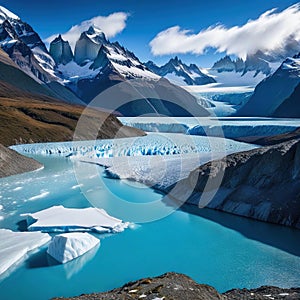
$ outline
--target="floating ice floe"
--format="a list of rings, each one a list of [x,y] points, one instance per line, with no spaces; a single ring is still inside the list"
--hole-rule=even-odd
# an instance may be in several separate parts
[[[14,232],[10,230],[6,229],[0,229],[0,274],[4,273],[7,270],[25,257],[27,253],[40,247],[51,240],[51,236],[45,233],[35,232]]]
[[[84,254],[92,249],[97,246],[101,241],[90,234],[78,232],[74,232],[72,233],[68,233],[57,235],[54,237],[48,247],[47,253],[60,263],[65,263],[78,257]]]
[[[28,231],[55,232],[61,232],[84,231],[91,231],[99,233],[112,232],[121,232],[130,225],[119,219],[110,216],[105,210],[91,207],[82,209],[74,208],[66,208],[62,206],[54,206],[47,209],[34,213],[22,214],[27,217]]]

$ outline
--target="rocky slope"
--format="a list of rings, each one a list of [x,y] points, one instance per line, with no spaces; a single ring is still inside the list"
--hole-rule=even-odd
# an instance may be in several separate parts
[[[0,128],[0,142],[6,146],[18,143],[60,141],[65,141],[72,140],[77,121],[81,115],[84,107],[79,105],[71,104],[61,101],[56,98],[62,91],[59,86],[54,81],[51,89],[46,85],[39,83],[27,74],[15,63],[11,59],[4,51],[0,49],[0,117],[1,121]],[[98,120],[106,120],[100,129],[99,134],[99,138],[112,138],[116,136],[123,137],[129,136],[144,135],[142,131],[122,125],[117,118],[102,111],[87,110],[91,117],[90,122]],[[64,91],[68,99],[67,93],[72,93],[66,89]],[[55,93],[56,89],[58,89],[59,93]]]
[[[121,287],[108,292],[100,293],[96,293],[88,295],[83,294],[82,296],[63,299],[89,300],[102,300],[106,299],[113,300],[131,300],[135,299],[158,300],[229,300],[252,299],[250,300],[276,299],[285,299],[287,300],[300,299],[300,288],[283,289],[274,287],[269,287],[265,286],[260,288],[251,290],[243,289],[234,289],[222,294],[218,293],[214,288],[207,285],[197,283],[187,276],[182,274],[174,273],[165,273],[167,274],[152,278],[145,278],[134,282],[130,282]],[[54,298],[57,299],[55,300],[64,298]]]
[[[215,79],[205,74],[200,70],[198,66],[194,64],[190,64],[189,66],[184,63],[177,57],[170,59],[165,65],[158,67],[160,66],[155,65],[152,61],[148,61],[145,65],[150,70],[156,74],[160,76],[164,77],[168,79],[172,82],[176,84],[183,85],[202,85],[216,82]]]
[[[289,141],[244,152],[232,154],[220,160],[210,162],[199,167],[190,173],[189,177],[181,181],[175,190],[169,194],[179,201],[184,198],[187,193],[193,191],[191,195],[187,199],[186,203],[198,206],[203,206],[259,220],[293,227],[300,228],[300,139],[296,138]],[[206,186],[206,193],[213,191],[218,191],[209,203],[204,203],[200,202],[200,197],[204,195],[203,192]]]
[[[41,164],[33,159],[21,155],[15,151],[7,148],[0,144],[0,178],[30,171],[33,171],[42,167],[42,164]]]
[[[34,97],[29,98],[23,95],[22,97],[14,98],[0,98],[0,117],[1,121],[0,128],[0,142],[6,146],[21,143],[46,142],[57,142],[73,140],[74,132],[78,121],[85,107],[61,103],[59,102],[53,103],[34,99]],[[96,138],[89,133],[92,132],[98,132],[98,138],[106,138],[140,136],[145,134],[143,131],[133,128],[125,126],[114,116],[102,111],[89,109],[85,111],[87,122],[85,126],[85,131],[81,133],[81,139],[85,140]],[[99,130],[95,126],[101,122],[102,124]]]
[[[70,46],[68,41],[64,41],[60,34],[59,36],[50,43],[50,48],[49,50],[50,54],[53,58],[56,63],[57,64],[61,64],[65,65],[74,59],[74,55],[73,54]]]
[[[257,85],[253,94],[250,99],[236,114],[240,116],[262,116],[291,117],[300,117],[297,102],[297,96],[300,92],[296,88],[300,82],[300,54],[287,58],[275,72]]]

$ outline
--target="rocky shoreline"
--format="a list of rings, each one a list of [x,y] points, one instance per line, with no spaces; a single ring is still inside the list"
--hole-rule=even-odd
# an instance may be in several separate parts
[[[76,297],[64,298],[54,298],[53,300],[63,299],[74,300],[131,300],[135,299],[156,300],[238,300],[263,300],[272,299],[291,300],[300,299],[300,288],[290,288],[286,289],[270,286],[265,286],[255,289],[233,289],[222,294],[217,292],[217,290],[210,286],[205,284],[199,284],[186,275],[170,272],[157,277],[141,279],[133,282],[130,282],[119,288],[106,292],[101,293],[85,294]]]
[[[212,161],[201,166],[192,171],[188,177],[180,181],[176,185],[169,188],[169,196],[178,201],[182,199],[187,199],[185,195],[190,194],[185,203],[201,207],[205,207],[222,211],[262,221],[293,227],[300,229],[300,139],[296,138],[282,143],[242,152],[229,155],[219,160]],[[215,191],[216,193],[210,201],[206,202],[202,200],[205,195]]]
[[[11,149],[7,148],[0,144],[0,178],[18,174],[36,170],[42,168],[43,166],[42,164],[31,158],[26,157],[22,155]]]

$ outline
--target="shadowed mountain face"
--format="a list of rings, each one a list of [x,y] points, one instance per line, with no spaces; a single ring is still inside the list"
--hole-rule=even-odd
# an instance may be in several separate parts
[[[253,94],[248,102],[237,113],[237,115],[244,116],[265,116],[288,117],[300,117],[297,100],[297,96],[299,92],[297,88],[300,82],[300,53],[292,58],[287,58],[275,72],[257,85]]]
[[[291,95],[286,99],[280,105],[275,111],[273,114],[274,117],[278,117],[295,118],[299,118],[300,116],[300,82],[296,87]]]

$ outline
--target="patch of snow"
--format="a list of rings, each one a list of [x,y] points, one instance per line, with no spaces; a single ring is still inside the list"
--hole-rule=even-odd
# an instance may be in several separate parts
[[[55,62],[51,55],[46,53],[46,52],[39,47],[34,47],[33,49],[32,47],[32,51],[34,55],[34,56],[37,60],[38,61],[40,66],[47,72],[53,76],[56,77],[55,71],[54,70],[55,66]]]
[[[214,78],[217,82],[223,86],[250,86],[254,87],[260,82],[267,77],[261,72],[255,76],[256,72],[257,71],[248,71],[246,74],[242,75],[242,73],[234,72],[219,72],[215,70],[210,69],[207,75],[208,75]]]
[[[0,211],[3,210],[3,205],[0,205]]]
[[[212,83],[210,84],[202,85],[198,86],[194,85],[195,86],[183,86],[183,88],[192,93],[210,93],[208,92],[217,93],[240,93],[253,92],[255,87],[251,86],[223,86],[222,84],[218,83]]]
[[[287,58],[285,62],[283,63],[281,68],[283,69],[290,70],[300,70],[300,58],[296,59],[298,58]]]
[[[100,243],[100,240],[96,238],[90,234],[86,233],[66,233],[64,234],[56,235],[49,244],[48,248],[47,253],[60,263],[65,263],[78,257],[84,254],[89,251]]]
[[[51,238],[48,234],[37,232],[14,232],[10,230],[6,229],[0,229],[0,274],[2,274],[26,256],[27,253],[38,248],[42,246],[51,240]]]
[[[69,80],[76,80],[82,78],[92,78],[96,76],[100,71],[100,69],[90,69],[90,67],[93,63],[94,62],[89,62],[87,63],[83,66],[78,65],[75,61],[72,61],[65,65],[62,64],[58,65],[58,69],[57,70],[62,73],[63,77]]]
[[[2,6],[0,6],[0,16],[4,18],[5,19],[9,18],[19,20],[20,18],[15,14],[10,11],[4,7]],[[3,19],[2,23],[4,21]]]
[[[66,208],[62,206],[54,206],[47,209],[33,213],[24,214],[21,216],[27,216],[27,223],[32,225],[27,226],[29,231],[56,232],[86,231],[97,231],[97,227],[108,228],[112,233],[116,229],[118,232],[123,230],[128,227],[128,223],[123,223],[122,220],[113,217],[107,214],[106,210],[91,207],[82,209],[70,208]],[[31,224],[35,219],[36,223]]]
[[[171,82],[177,85],[181,86],[185,86],[188,84],[184,81],[184,77],[177,76],[174,72],[170,73],[169,73],[165,76],[163,76]]]
[[[129,76],[140,78],[148,78],[157,80],[161,77],[157,75],[148,70],[143,70],[137,67],[133,66],[130,67],[119,64],[115,62],[112,62],[113,67],[119,72],[123,75],[127,77],[131,77]]]

